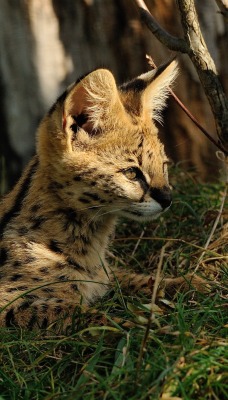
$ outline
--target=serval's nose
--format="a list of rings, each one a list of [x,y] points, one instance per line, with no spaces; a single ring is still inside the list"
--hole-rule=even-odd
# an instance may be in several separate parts
[[[165,186],[161,188],[151,188],[150,190],[150,194],[153,199],[159,203],[164,210],[170,206],[172,202],[172,197],[170,188],[166,186]]]

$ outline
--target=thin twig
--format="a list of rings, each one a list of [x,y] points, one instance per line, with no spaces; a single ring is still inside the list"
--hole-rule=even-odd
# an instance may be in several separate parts
[[[154,319],[154,307],[157,293],[160,281],[161,270],[162,268],[165,252],[166,246],[167,248],[168,243],[166,243],[162,248],[158,265],[155,278],[154,285],[152,293],[151,302],[151,308],[149,317],[145,332],[140,349],[137,365],[137,370],[138,374],[142,363],[142,361],[144,352],[145,352],[147,340],[148,340],[150,330],[152,322]]]
[[[188,116],[203,133],[211,142],[227,156],[228,156],[228,151],[227,151],[213,138],[199,122],[191,113],[171,89],[170,88],[170,93],[177,103]]]
[[[185,113],[203,133],[213,144],[227,156],[228,156],[228,152],[222,147],[220,143],[217,142],[212,136],[212,135],[207,132],[207,131],[200,123],[191,113],[187,108],[181,101],[171,88],[169,90],[172,96],[177,103]],[[152,57],[148,55],[146,55],[148,62],[153,68],[156,68],[156,65]]]

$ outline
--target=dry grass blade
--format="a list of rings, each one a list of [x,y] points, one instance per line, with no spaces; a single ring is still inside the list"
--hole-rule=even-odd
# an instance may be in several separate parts
[[[142,239],[145,233],[146,228],[144,227],[136,244],[134,248],[132,253],[132,257],[133,257]]]
[[[204,256],[206,251],[208,248],[214,234],[217,227],[222,214],[227,196],[227,185],[226,185],[224,193],[222,197],[220,208],[217,216],[213,225],[209,236],[205,244],[204,249],[201,255],[198,260],[197,264],[194,270],[194,274],[197,271]]]
[[[139,374],[141,363],[142,365],[143,354],[146,348],[147,341],[149,336],[149,332],[151,327],[151,324],[154,318],[154,309],[156,297],[159,285],[162,267],[166,248],[168,243],[166,243],[162,248],[161,250],[160,257],[156,273],[153,290],[152,292],[150,313],[147,324],[146,329],[141,345],[137,364],[137,372],[139,376]]]

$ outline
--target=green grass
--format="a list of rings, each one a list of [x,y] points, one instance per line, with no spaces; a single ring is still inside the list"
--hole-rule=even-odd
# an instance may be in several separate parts
[[[176,169],[172,172],[174,189],[174,203],[171,210],[158,221],[145,226],[126,221],[119,228],[111,249],[110,262],[126,268],[149,273],[155,272],[161,255],[161,248],[166,244],[163,262],[163,274],[174,276],[183,274],[197,268],[197,273],[205,277],[214,284],[210,293],[179,293],[172,299],[161,293],[157,304],[159,308],[151,325],[143,353],[141,348],[150,314],[146,305],[149,301],[139,295],[135,297],[123,295],[118,287],[95,306],[104,318],[104,325],[91,321],[89,314],[82,314],[77,329],[60,336],[16,330],[0,329],[0,400],[53,399],[105,399],[124,400],[128,399],[195,400],[220,400],[228,398],[228,352],[227,339],[228,317],[226,308],[227,302],[227,235],[225,228],[226,211],[224,210],[210,244],[198,266],[198,262],[205,244],[210,234],[221,203],[221,198],[225,188],[225,184],[201,184],[195,181],[194,176]]]

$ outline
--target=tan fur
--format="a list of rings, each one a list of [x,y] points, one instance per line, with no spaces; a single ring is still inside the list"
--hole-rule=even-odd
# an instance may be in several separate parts
[[[140,89],[131,85],[118,89],[110,70],[97,70],[88,75],[78,83],[71,85],[64,97],[60,98],[41,123],[37,135],[37,154],[26,169],[20,180],[11,193],[3,199],[0,209],[0,260],[1,308],[0,321],[2,325],[17,325],[31,328],[34,326],[45,327],[59,318],[68,315],[69,322],[78,303],[87,305],[104,295],[113,281],[113,274],[106,263],[105,254],[118,217],[123,216],[140,220],[149,220],[163,211],[159,199],[152,198],[158,195],[166,198],[168,208],[170,196],[164,149],[157,136],[157,129],[151,118],[159,113],[163,107],[168,88],[176,73],[176,62],[172,62],[160,75],[150,82],[146,73],[137,82],[146,86]],[[129,286],[136,291],[141,289],[148,293],[148,276],[140,276],[115,270],[115,276],[125,288]]]

